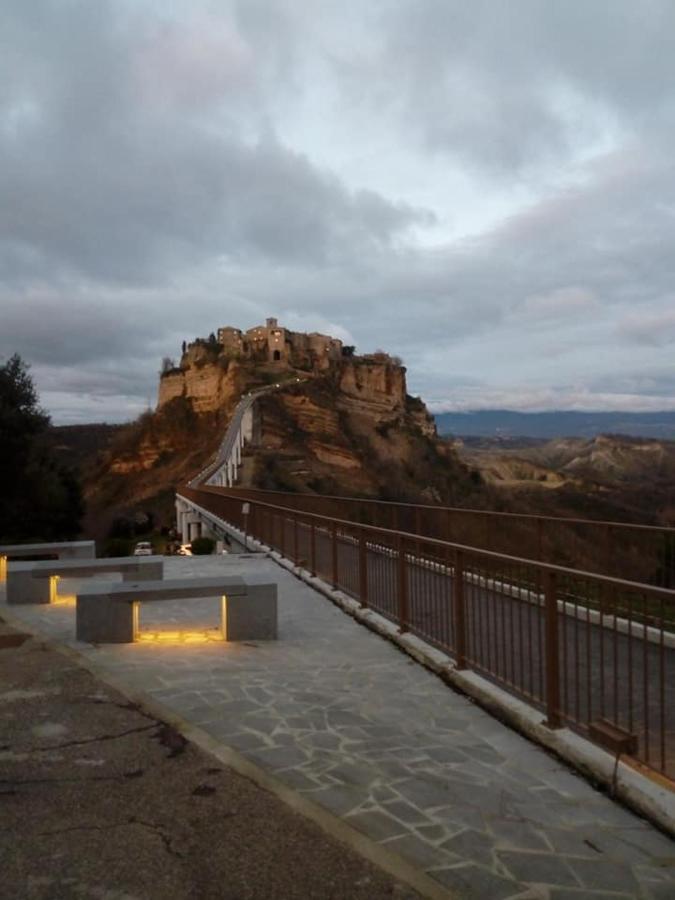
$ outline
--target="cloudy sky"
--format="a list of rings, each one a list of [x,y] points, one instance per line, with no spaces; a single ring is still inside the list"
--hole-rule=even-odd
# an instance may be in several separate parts
[[[269,0],[4,0],[0,6],[0,361],[17,351],[30,363],[44,403],[57,423],[126,420],[154,403],[160,358],[177,355],[182,342],[229,324],[248,328],[272,314],[291,329],[333,332],[366,353],[380,347],[403,357],[410,385],[434,410],[483,408],[656,410],[675,408],[675,3],[668,0]]]

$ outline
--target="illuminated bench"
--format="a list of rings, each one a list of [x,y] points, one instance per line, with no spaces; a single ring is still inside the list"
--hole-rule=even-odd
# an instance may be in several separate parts
[[[179,579],[121,584],[96,584],[76,595],[76,636],[78,640],[91,643],[132,643],[138,638],[139,628],[139,603],[175,600],[190,600],[200,598],[218,598],[220,603],[222,636],[226,641],[273,640],[277,639],[277,584],[254,583],[235,576]]]
[[[7,575],[7,566],[9,557],[13,559],[27,557],[55,557],[59,559],[93,559],[96,555],[95,541],[78,541],[76,542],[61,542],[12,545],[0,545],[0,582],[5,582]]]
[[[163,556],[148,556],[146,557],[124,557],[82,560],[48,560],[33,562],[23,562],[12,564],[7,575],[7,602],[11,604],[47,604],[55,602],[59,578],[75,578],[95,576],[105,573],[121,573],[124,580],[140,581],[161,579],[163,575]]]

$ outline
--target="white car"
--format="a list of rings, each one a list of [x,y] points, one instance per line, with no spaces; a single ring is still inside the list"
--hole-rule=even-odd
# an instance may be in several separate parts
[[[153,550],[151,542],[138,542],[135,547],[133,554],[135,556],[148,556],[153,554]]]

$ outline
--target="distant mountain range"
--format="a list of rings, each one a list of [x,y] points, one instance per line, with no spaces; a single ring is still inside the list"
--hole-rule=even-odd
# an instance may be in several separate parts
[[[439,413],[435,417],[439,434],[444,435],[514,438],[521,437],[548,439],[559,437],[572,437],[591,438],[599,434],[611,434],[662,439],[675,439],[675,411],[637,413],[554,411],[535,413],[526,413],[509,410],[482,410],[480,411]]]

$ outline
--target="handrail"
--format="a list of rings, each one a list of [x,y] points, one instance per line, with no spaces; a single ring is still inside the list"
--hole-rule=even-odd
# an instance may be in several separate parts
[[[413,533],[353,522],[349,520],[338,519],[303,510],[294,510],[290,508],[271,504],[258,500],[249,500],[262,508],[280,513],[299,512],[308,518],[326,523],[327,527],[337,526],[346,529],[357,528],[365,532],[382,533],[393,538],[400,538],[415,542],[421,542],[438,547],[487,557],[493,560],[515,565],[534,567],[542,570],[591,580],[605,584],[649,594],[675,603],[675,589],[669,589],[630,580],[534,560],[524,557],[519,557],[431,537],[423,536]],[[207,486],[197,489],[219,496],[223,495],[222,489]],[[185,489],[178,489],[178,496],[181,497],[181,490],[196,490],[187,485]]]
[[[315,499],[368,504],[377,506],[398,507],[408,509],[428,510],[438,512],[448,512],[467,513],[486,516],[547,521],[568,524],[593,525],[617,528],[629,528],[647,531],[675,533],[675,526],[662,526],[637,523],[558,516],[481,509],[477,508],[444,506],[440,504],[416,503],[339,495],[319,494],[294,494],[287,492],[256,488],[238,487],[231,490],[247,491],[291,497],[301,499]]]
[[[179,488],[178,498],[218,528],[235,527],[395,624],[401,632],[410,632],[454,657],[456,668],[474,670],[547,714],[545,724],[554,729],[567,724],[604,746],[605,737],[644,765],[671,780],[675,775],[675,683],[667,676],[675,662],[675,590],[602,573],[597,573],[463,544],[458,542],[286,507],[211,486]]]

